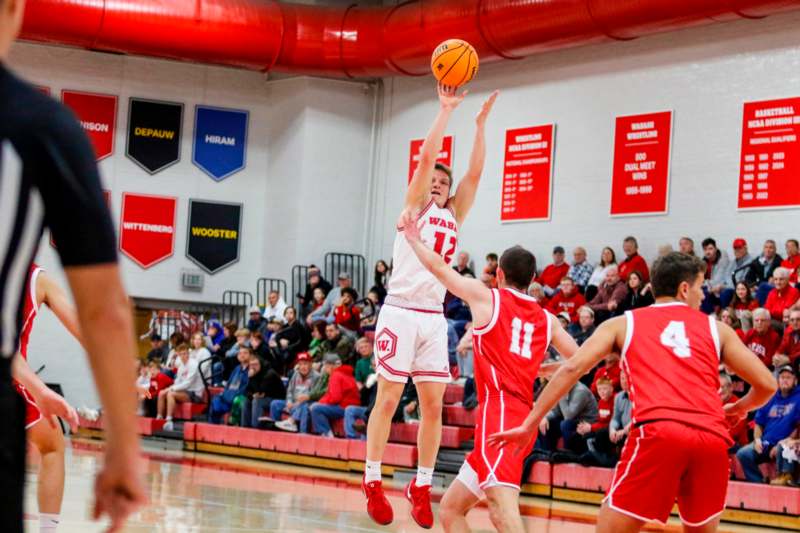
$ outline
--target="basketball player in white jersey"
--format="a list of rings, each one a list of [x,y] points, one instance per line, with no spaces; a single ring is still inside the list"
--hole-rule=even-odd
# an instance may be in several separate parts
[[[432,477],[441,437],[443,395],[450,378],[447,344],[447,324],[443,314],[443,302],[446,289],[421,263],[402,234],[401,220],[410,213],[427,221],[422,232],[422,241],[450,264],[456,250],[458,230],[473,204],[485,161],[485,123],[498,94],[497,90],[486,100],[476,118],[477,127],[468,169],[455,194],[450,196],[453,184],[451,170],[436,161],[450,115],[462,101],[467,91],[458,96],[455,88],[439,86],[440,109],[421,149],[419,163],[407,191],[403,212],[399,220],[393,251],[393,274],[389,283],[388,293],[376,326],[375,351],[378,386],[377,398],[368,422],[366,465],[362,487],[367,498],[367,511],[377,524],[386,525],[393,521],[393,509],[384,494],[381,482],[381,462],[390,432],[392,419],[409,376],[417,388],[421,418],[418,434],[418,471],[404,491],[412,505],[411,516],[421,527],[430,528],[433,524],[430,497]]]

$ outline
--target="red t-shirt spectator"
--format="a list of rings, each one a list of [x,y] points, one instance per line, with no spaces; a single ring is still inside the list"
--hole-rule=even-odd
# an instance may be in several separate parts
[[[619,264],[618,267],[620,278],[627,281],[629,274],[634,271],[641,272],[643,284],[649,282],[649,269],[645,260],[637,253],[632,256],[628,257]]]
[[[781,343],[776,352],[777,353],[783,354],[788,356],[790,360],[790,364],[794,365],[795,361],[800,357],[800,330],[794,330],[790,327],[787,327]]]
[[[789,283],[797,283],[798,279],[797,270],[800,265],[800,254],[796,254],[793,256],[788,257],[782,261],[781,266],[789,269],[791,272],[789,279]]]
[[[600,378],[606,377],[612,381],[615,393],[621,391],[620,379],[621,367],[619,361],[618,361],[613,364],[600,367],[596,372],[591,386],[591,390],[595,396],[598,396],[597,387],[597,383]]]
[[[748,303],[744,302],[739,302],[733,303],[731,307],[736,311],[742,311],[747,310],[752,311],[759,307],[759,301],[754,299]]]
[[[151,378],[149,391],[152,398],[157,398],[160,391],[165,389],[173,384],[174,380],[167,375],[160,371],[155,378]]]
[[[553,289],[557,288],[564,277],[568,275],[570,265],[565,262],[560,265],[550,264],[543,270],[541,276],[539,276],[538,281],[543,285],[545,285]]]
[[[797,288],[787,285],[781,292],[776,288],[769,293],[764,308],[768,310],[774,320],[783,321],[783,311],[793,305],[800,297],[800,292]]]
[[[598,431],[601,429],[608,428],[613,415],[614,399],[616,395],[612,395],[608,400],[598,399],[598,418],[596,422],[592,424],[591,429],[594,432]]]
[[[351,331],[359,331],[361,317],[360,316],[360,311],[356,306],[347,307],[341,305],[334,308],[334,315],[335,323],[340,326]]]
[[[756,355],[761,359],[764,364],[769,367],[772,363],[772,357],[775,353],[781,342],[780,334],[771,327],[765,334],[761,334],[754,329],[749,330],[746,334],[743,340],[744,344]]]
[[[319,403],[330,405],[337,405],[343,408],[353,405],[360,405],[360,394],[354,376],[354,368],[348,365],[342,365],[332,371],[330,377],[327,392],[319,399]]]
[[[547,304],[547,308],[554,314],[557,315],[562,312],[568,312],[570,319],[573,323],[578,321],[578,314],[577,312],[580,307],[586,304],[585,298],[576,289],[571,296],[566,296],[563,291],[557,292]]]

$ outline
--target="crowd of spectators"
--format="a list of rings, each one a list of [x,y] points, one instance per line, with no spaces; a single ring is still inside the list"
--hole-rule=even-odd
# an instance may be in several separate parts
[[[341,272],[333,285],[311,264],[304,292],[297,295],[298,307],[289,306],[277,292],[270,293],[267,306],[251,308],[246,326],[208,321],[205,334],[193,334],[189,346],[179,333],[167,342],[154,334],[147,364],[142,365],[139,387],[143,414],[171,419],[178,403],[204,401],[204,381],[224,388],[210,401],[209,422],[333,436],[334,421],[342,420],[345,438],[362,439],[377,388],[373,352],[374,329],[391,273],[391,266],[379,260],[374,269],[374,283],[363,299],[355,290],[350,273]],[[796,380],[800,369],[800,287],[796,287],[800,262],[797,240],[785,242],[786,258],[779,256],[775,241],[765,241],[761,255],[751,256],[745,239],[734,239],[731,256],[711,237],[700,242],[706,266],[702,310],[733,327],[744,343],[774,372],[781,388],[771,402],[731,430],[731,455],[737,457],[746,480],[786,485],[797,484],[800,449],[800,393]],[[637,239],[628,236],[622,243],[623,258],[619,260],[612,246],[604,247],[597,263],[591,261],[584,247],[573,248],[571,264],[562,245],[554,247],[551,261],[532,280],[528,293],[563,323],[580,346],[604,320],[653,303],[648,262],[640,255]],[[570,461],[607,466],[615,464],[631,427],[631,403],[619,353],[611,353],[565,396],[541,424],[539,437],[527,464],[537,460]],[[452,372],[464,386],[463,408],[477,406],[474,383],[470,307],[448,292],[443,306],[448,325],[448,346]],[[489,287],[496,287],[497,254],[488,254],[483,268],[477,268],[468,252],[461,251],[453,268],[462,275],[477,278]],[[720,402],[732,402],[746,392],[746,384],[722,365],[720,369]],[[415,388],[409,382],[394,421],[412,423],[419,418]],[[678,241],[679,252],[696,255],[694,240],[685,236]],[[672,251],[672,245],[659,247],[659,256]]]

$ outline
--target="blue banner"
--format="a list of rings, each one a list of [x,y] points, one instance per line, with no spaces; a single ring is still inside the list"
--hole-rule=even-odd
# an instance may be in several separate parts
[[[193,150],[193,163],[209,175],[213,180],[220,181],[245,167],[245,155],[247,138],[248,116],[247,111],[220,108],[196,105]]]

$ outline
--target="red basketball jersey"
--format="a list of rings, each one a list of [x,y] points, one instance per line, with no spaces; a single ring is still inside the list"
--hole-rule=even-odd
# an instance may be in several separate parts
[[[39,275],[43,270],[33,262],[30,267],[27,281],[23,313],[24,321],[20,337],[19,353],[27,360],[27,348],[34,320],[38,313],[39,308],[36,296],[36,281]]]
[[[667,419],[709,430],[729,440],[729,434],[718,393],[719,385],[720,341],[715,319],[682,303],[676,302],[655,305],[626,312],[626,338],[622,353],[622,364],[628,376],[632,406],[632,420],[634,424],[650,421]]]
[[[484,403],[487,396],[511,396],[529,406],[533,406],[533,385],[551,340],[551,315],[540,307],[534,298],[515,290],[507,288],[492,290],[493,310],[490,322],[483,327],[473,329],[474,373],[479,402]]]

